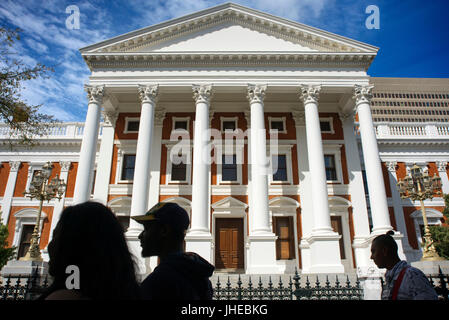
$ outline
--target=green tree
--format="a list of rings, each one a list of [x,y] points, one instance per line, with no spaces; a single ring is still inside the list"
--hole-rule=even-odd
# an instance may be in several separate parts
[[[8,236],[8,230],[7,226],[2,224],[2,220],[0,218],[0,271],[6,263],[15,256],[15,252],[16,248],[14,247],[8,248],[8,244],[7,240]]]
[[[39,109],[42,105],[30,105],[21,100],[21,90],[24,81],[40,78],[48,78],[48,72],[54,71],[53,69],[44,65],[39,63],[32,67],[26,66],[19,58],[18,53],[14,51],[14,43],[20,40],[20,29],[11,30],[0,26],[0,121],[8,124],[12,132],[11,137],[15,139],[9,139],[10,146],[19,145],[31,146],[36,144],[35,137],[45,135],[50,127],[56,122],[53,116],[39,113]]]
[[[429,226],[432,237],[434,241],[435,247],[439,255],[443,258],[449,260],[449,225],[448,227],[449,219],[449,194],[444,194],[445,207],[443,213],[445,221],[445,224],[438,226]]]

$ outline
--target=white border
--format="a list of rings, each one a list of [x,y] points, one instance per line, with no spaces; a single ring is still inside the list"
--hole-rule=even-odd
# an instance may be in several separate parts
[[[271,157],[277,155],[286,155],[287,175],[287,180],[281,181],[274,181],[273,178],[273,174],[268,174],[268,178],[269,184],[275,185],[288,183],[289,184],[293,184],[292,160],[292,156],[291,151],[294,146],[295,145],[278,145],[277,147],[278,151],[277,154],[273,154],[269,153]],[[270,169],[271,173],[273,173],[272,161],[272,158],[270,158]]]
[[[140,127],[140,118],[138,117],[125,117],[125,125],[123,133],[125,134],[132,133],[138,133],[138,131],[129,131],[128,128],[128,123],[132,121],[136,121],[136,119],[139,123],[139,129]]]
[[[341,160],[341,149],[342,145],[340,144],[323,144],[323,149],[324,155],[334,155],[335,163],[336,170],[337,180],[327,180],[327,183],[339,183],[343,184],[343,174]]]
[[[273,132],[276,131],[272,129],[271,126],[272,121],[282,121],[283,123],[283,131],[278,131],[278,134],[285,134],[287,133],[286,120],[286,116],[280,117],[273,117],[269,116],[268,119],[269,132]]]
[[[172,184],[170,185],[177,184],[186,184],[190,185],[191,178],[192,162],[192,146],[190,143],[188,150],[188,154],[184,155],[187,157],[186,172],[186,180],[171,180],[172,163],[170,159],[170,153],[175,144],[166,144],[167,153],[166,160],[166,180],[165,185]]]
[[[319,120],[321,122],[329,122],[330,126],[330,131],[321,131],[321,133],[334,134],[335,134],[335,132],[333,124],[333,117],[320,117]]]
[[[225,121],[229,121],[229,122],[233,121],[235,123],[235,127],[234,131],[238,129],[238,117],[236,116],[234,117],[220,117],[220,131],[223,133],[225,133],[225,130],[223,130],[223,122]]]

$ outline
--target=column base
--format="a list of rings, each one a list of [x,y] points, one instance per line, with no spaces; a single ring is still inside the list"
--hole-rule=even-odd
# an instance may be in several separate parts
[[[438,275],[439,273],[439,267],[440,267],[443,274],[448,274],[449,272],[449,261],[447,260],[442,260],[438,261],[422,261],[412,262],[411,265],[416,268],[420,269],[425,275]]]
[[[344,267],[341,261],[340,254],[339,240],[341,236],[337,234],[335,235],[331,233],[327,235],[313,235],[306,239],[305,240],[309,243],[310,249],[310,259],[311,264],[309,269],[306,273],[345,273]]]
[[[212,263],[212,236],[209,232],[193,231],[195,232],[190,232],[186,235],[185,239],[186,243],[186,252],[192,252],[196,253],[206,260],[210,263]]]
[[[272,233],[267,232],[263,233],[259,232],[258,234],[253,234],[248,237],[249,246],[248,251],[247,267],[246,274],[279,274],[283,273],[281,267],[277,264],[276,257],[276,241],[277,237]]]
[[[2,277],[5,278],[9,276],[18,275],[24,276],[33,275],[36,270],[39,276],[46,276],[48,273],[49,264],[45,261],[29,261],[15,260],[11,260],[2,268],[1,273]]]

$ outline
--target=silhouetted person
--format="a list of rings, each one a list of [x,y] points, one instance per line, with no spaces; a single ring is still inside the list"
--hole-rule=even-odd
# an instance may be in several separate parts
[[[49,274],[55,278],[48,291],[39,298],[41,299],[55,300],[62,299],[140,299],[140,288],[136,279],[135,264],[129,251],[121,224],[110,209],[99,203],[93,202],[87,202],[67,207],[62,213],[59,221],[54,230],[52,240],[47,247],[50,258],[49,265]],[[67,279],[73,272],[66,273],[66,268],[71,265],[77,266],[79,270],[79,289],[68,290],[66,286]]]
[[[211,283],[209,279],[214,270],[214,266],[195,253],[184,253],[184,238],[189,225],[189,218],[187,212],[177,204],[171,203],[158,203],[143,216],[131,217],[144,225],[144,230],[139,236],[142,248],[142,257],[159,256],[160,262],[151,274],[142,282],[141,286],[143,299],[168,300],[211,300],[213,292]]]
[[[385,275],[386,283],[385,287],[382,291],[381,300],[437,300],[438,297],[434,289],[422,271],[409,265],[406,261],[401,261],[397,253],[398,249],[396,242],[392,236],[393,231],[389,231],[387,234],[378,236],[373,240],[371,247],[371,258],[379,268],[386,268],[387,271]]]

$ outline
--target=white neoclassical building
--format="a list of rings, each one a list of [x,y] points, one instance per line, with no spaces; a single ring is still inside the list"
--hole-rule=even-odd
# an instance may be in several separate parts
[[[82,48],[81,53],[91,71],[87,91],[88,105],[85,123],[63,123],[34,150],[15,154],[4,149],[0,153],[0,181],[5,182],[0,192],[3,221],[9,225],[13,245],[26,245],[26,226],[36,214],[36,204],[20,195],[45,161],[51,160],[63,179],[68,180],[68,189],[63,201],[51,201],[44,209],[41,247],[44,252],[62,207],[93,199],[110,206],[124,226],[130,249],[140,258],[139,234],[143,228],[128,217],[142,214],[159,201],[176,202],[189,212],[192,222],[186,238],[186,250],[198,253],[222,271],[280,274],[293,272],[296,267],[303,273],[357,273],[364,276],[376,269],[369,257],[372,237],[394,229],[401,257],[413,262],[420,258],[422,216],[418,204],[400,198],[395,185],[415,162],[442,178],[444,192],[448,193],[449,128],[448,123],[449,81],[445,79],[405,79],[371,78],[367,72],[379,48],[238,5],[228,3],[135,31]],[[427,201],[430,224],[442,224],[442,197]],[[139,258],[140,273],[151,272],[158,260]],[[0,137],[8,137],[4,127]]]

